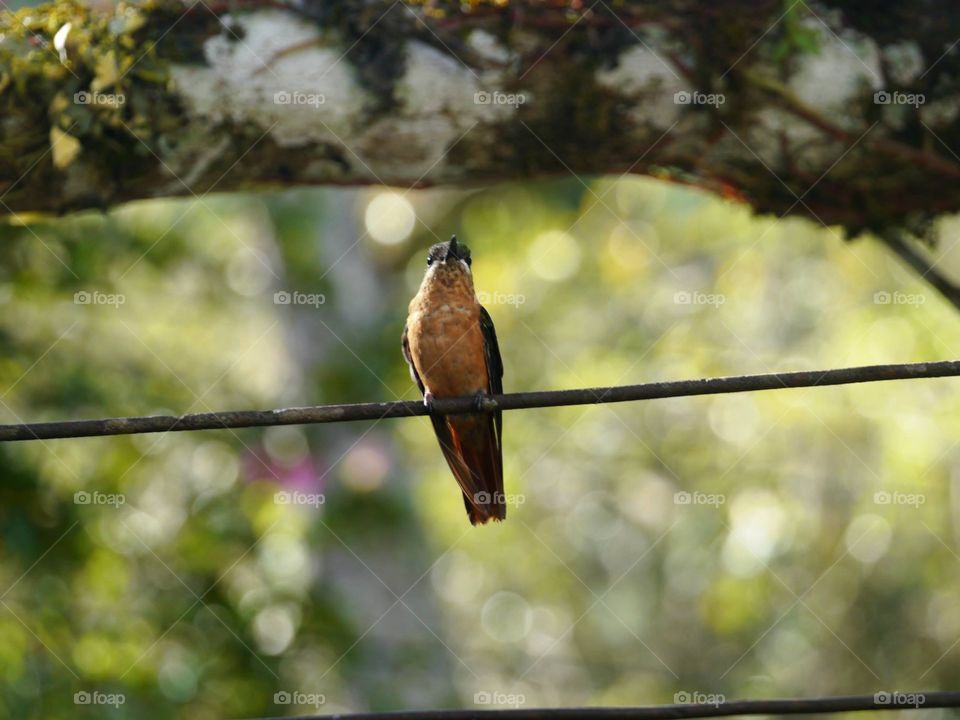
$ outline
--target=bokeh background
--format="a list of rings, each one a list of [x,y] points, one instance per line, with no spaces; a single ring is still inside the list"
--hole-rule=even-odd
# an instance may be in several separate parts
[[[0,444],[0,717],[223,718],[443,707],[634,705],[725,698],[843,694],[954,686],[960,669],[959,408],[956,380],[943,379],[510,412],[505,415],[505,476],[512,503],[504,524],[471,529],[426,417],[331,425]],[[870,239],[850,242],[813,223],[752,216],[747,208],[698,191],[650,179],[572,179],[471,191],[323,190],[137,203],[100,214],[6,222],[0,229],[0,418],[12,422],[416,398],[399,346],[407,304],[420,282],[427,246],[454,233],[473,249],[476,285],[499,330],[507,392],[620,384],[707,376],[955,358],[960,336],[957,313]]]

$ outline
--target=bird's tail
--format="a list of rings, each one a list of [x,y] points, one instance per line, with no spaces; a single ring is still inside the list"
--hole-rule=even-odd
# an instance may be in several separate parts
[[[502,452],[500,438],[492,415],[487,414],[434,417],[434,423],[443,453],[463,493],[465,506],[471,525],[484,524],[492,520],[501,521],[506,517],[506,503],[503,491]]]

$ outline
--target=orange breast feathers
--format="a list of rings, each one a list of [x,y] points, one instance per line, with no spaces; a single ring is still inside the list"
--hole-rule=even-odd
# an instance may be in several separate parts
[[[410,355],[425,389],[436,397],[470,395],[489,390],[483,338],[480,322],[480,305],[476,298],[469,276],[446,282],[433,281],[428,273],[419,291],[410,304],[407,324]]]

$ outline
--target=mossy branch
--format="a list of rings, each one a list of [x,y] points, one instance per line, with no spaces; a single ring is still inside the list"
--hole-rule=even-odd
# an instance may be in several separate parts
[[[569,174],[649,174],[709,188],[750,203],[758,212],[806,216],[854,233],[905,226],[960,207],[955,187],[960,165],[950,148],[960,148],[960,58],[933,56],[921,20],[897,26],[844,16],[841,3],[807,3],[782,23],[782,2],[726,0],[701,11],[678,14],[672,2],[570,3],[525,1],[469,3],[305,0],[295,7],[265,0],[207,6],[160,0],[96,10],[76,0],[66,1],[0,14],[0,214],[16,216],[106,207],[135,199],[307,185],[458,185]],[[873,58],[888,45],[915,44],[924,73],[903,71],[897,84]],[[923,103],[880,103],[873,98],[878,86],[905,96],[923,95]],[[942,30],[960,36],[960,17],[950,18]]]

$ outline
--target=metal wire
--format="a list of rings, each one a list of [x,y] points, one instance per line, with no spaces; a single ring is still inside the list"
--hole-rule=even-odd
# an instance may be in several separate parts
[[[169,416],[145,416],[0,425],[0,442],[122,435],[132,434],[341,422],[427,415],[431,412],[441,414],[459,414],[480,411],[509,410],[623,402],[676,397],[813,387],[883,381],[960,376],[960,361],[939,361],[924,363],[879,365],[825,370],[762,374],[660,382],[636,385],[518,393],[492,396],[437,399],[429,411],[421,401],[380,402],[328,405],[261,411],[231,411]]]
[[[482,709],[460,710],[413,711],[306,716],[303,720],[432,720],[664,720],[742,715],[790,715],[892,710],[917,710],[960,707],[960,692],[885,691],[869,695],[843,696],[815,698],[742,700],[718,702],[713,704],[676,704],[628,708],[603,707],[581,708],[553,708],[486,710]]]

